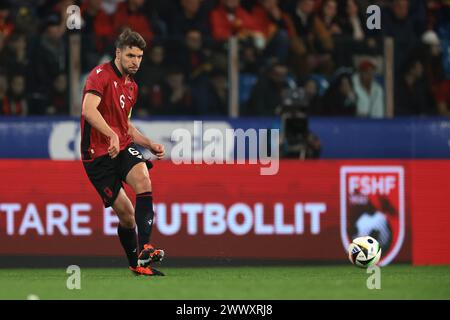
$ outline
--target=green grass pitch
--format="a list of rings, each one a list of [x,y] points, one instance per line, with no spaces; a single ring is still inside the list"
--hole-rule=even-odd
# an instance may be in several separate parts
[[[68,290],[65,285],[69,276],[64,268],[58,269],[0,269],[0,299],[26,299],[31,294],[43,299],[188,299],[218,299],[259,299],[263,300],[294,299],[450,299],[450,266],[435,266],[415,267],[407,265],[395,265],[381,268],[381,289],[368,289],[366,285],[367,279],[373,274],[368,274],[365,269],[342,265],[338,266],[238,267],[188,268],[160,268],[168,275],[164,277],[150,277],[134,276],[125,268],[81,268],[81,290]]]

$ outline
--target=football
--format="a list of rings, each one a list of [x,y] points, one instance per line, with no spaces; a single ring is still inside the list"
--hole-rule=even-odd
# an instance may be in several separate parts
[[[368,236],[362,236],[354,239],[350,244],[348,248],[348,252],[349,260],[355,265],[362,268],[365,268],[376,265],[379,261],[381,256],[381,249],[380,245],[378,241],[372,237]]]

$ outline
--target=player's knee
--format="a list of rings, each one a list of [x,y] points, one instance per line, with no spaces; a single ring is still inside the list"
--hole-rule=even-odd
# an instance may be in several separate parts
[[[125,228],[130,229],[135,227],[136,225],[136,224],[135,220],[134,215],[123,215],[119,217],[120,225]]]
[[[151,182],[148,176],[144,176],[144,175],[138,178],[136,182],[136,189],[135,191],[136,193],[149,192],[151,191]]]

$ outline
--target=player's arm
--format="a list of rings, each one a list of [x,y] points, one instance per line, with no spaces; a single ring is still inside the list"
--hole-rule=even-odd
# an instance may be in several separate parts
[[[94,128],[104,135],[109,138],[110,144],[108,152],[111,158],[115,158],[118,154],[120,150],[120,147],[118,135],[114,132],[106,122],[98,110],[99,105],[102,98],[94,94],[88,92],[85,96],[82,107],[82,114],[87,122]]]
[[[165,149],[163,145],[154,142],[145,136],[132,124],[130,120],[128,120],[129,129],[129,133],[131,136],[133,140],[133,142],[149,150],[154,154],[157,156],[158,160],[162,159],[165,155]]]

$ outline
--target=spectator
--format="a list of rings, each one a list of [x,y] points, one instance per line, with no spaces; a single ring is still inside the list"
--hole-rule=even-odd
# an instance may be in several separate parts
[[[172,66],[166,73],[166,77],[160,87],[157,83],[153,88],[151,99],[148,100],[147,111],[149,115],[194,115],[198,113],[194,107],[192,95],[190,87],[186,83],[184,74],[181,69]]]
[[[364,22],[359,8],[357,3],[353,0],[345,0],[340,2],[339,9],[339,21],[340,27],[344,36],[355,41],[363,41],[365,37],[365,31]]]
[[[126,0],[128,1],[119,4],[115,13],[112,18],[113,20],[113,26],[116,35],[120,34],[120,33],[124,28],[129,27],[140,34],[144,38],[147,43],[150,43],[154,35],[150,24],[146,16],[143,12],[143,7],[146,0]]]
[[[307,75],[318,69],[320,73],[329,74],[333,67],[331,53],[333,49],[333,43],[331,35],[322,22],[314,12],[314,0],[298,0],[296,9],[292,16],[296,34],[292,39],[291,44],[293,55],[291,63],[296,70],[297,75],[300,77]]]
[[[166,77],[167,89],[165,93],[166,114],[177,115],[193,115],[197,114],[197,113],[192,102],[192,96],[190,88],[185,81],[185,77],[182,71],[178,68],[174,68],[168,72]]]
[[[438,1],[441,2],[437,5],[437,9],[435,13],[436,15],[436,21],[435,30],[440,30],[439,34],[448,36],[450,31],[450,3],[447,1]]]
[[[36,97],[36,100],[31,102],[33,108],[29,111],[35,114],[42,114],[46,97],[53,86],[54,81],[59,74],[67,72],[67,48],[64,36],[64,29],[59,28],[61,23],[59,16],[55,15],[52,15],[47,18],[43,34],[41,37],[35,56],[34,64],[35,76],[33,80],[33,93],[37,93],[32,97]]]
[[[319,115],[321,111],[321,104],[317,81],[311,78],[308,78],[303,85],[305,94],[305,98],[308,103],[307,111],[308,115]]]
[[[259,52],[252,41],[243,41],[240,47],[241,52],[239,62],[240,73],[251,74],[259,74],[261,66],[261,64]]]
[[[83,24],[82,41],[81,60],[83,73],[88,72],[97,65],[101,57],[105,52],[108,47],[112,45],[113,30],[110,17],[101,9],[102,0],[86,0],[81,7],[81,14],[84,22]]]
[[[428,0],[426,4],[427,6],[427,29],[433,29],[438,30],[437,26],[439,14],[439,10],[441,10],[443,5],[440,0]]]
[[[446,78],[447,79],[444,79],[440,82],[438,84],[434,89],[434,97],[436,104],[437,110],[439,115],[446,116],[450,116],[450,79]]]
[[[431,3],[428,4],[429,1],[419,0],[409,0],[409,13],[411,20],[412,18],[415,33],[418,37],[424,33],[428,27],[427,23],[430,23],[431,27],[431,21],[426,21],[428,20],[427,13],[428,7]],[[442,1],[445,2],[447,1]]]
[[[376,69],[376,65],[372,61],[365,59],[360,62],[358,68],[358,73],[353,74],[353,85],[357,100],[356,109],[356,115],[360,117],[383,118],[385,114],[384,101],[384,92],[381,86],[375,81],[374,77]]]
[[[244,113],[247,115],[256,116],[274,116],[276,108],[282,104],[282,95],[284,90],[288,88],[287,76],[288,74],[288,69],[285,64],[275,63],[269,68],[267,75],[263,75],[258,81],[253,88],[247,105],[247,109]]]
[[[450,79],[446,77],[443,65],[443,57],[440,45],[440,41],[435,32],[431,30],[429,30],[422,35],[422,40],[423,46],[424,70],[427,81],[431,86],[433,95],[437,108],[438,114],[445,116],[450,116]]]
[[[67,97],[67,75],[64,73],[59,73],[56,77],[53,82],[51,92],[49,96],[49,104],[47,105],[45,113],[48,115],[70,115],[70,109]]]
[[[333,80],[332,81],[329,88],[328,88],[323,97],[322,103],[323,107],[322,115],[331,116],[354,116],[356,109],[356,96],[354,90],[352,86],[351,73],[345,70],[337,70]]]
[[[188,81],[195,81],[205,77],[206,73],[210,71],[212,67],[208,60],[208,56],[203,46],[203,39],[202,34],[199,30],[191,29],[186,32],[183,45],[180,49],[176,50],[172,53],[171,63],[179,67],[183,70]]]
[[[390,9],[382,13],[382,30],[385,36],[392,37],[394,41],[394,66],[397,67],[395,71],[396,75],[400,73],[400,67],[405,64],[408,57],[412,52],[414,48],[418,45],[418,35],[415,31],[414,21],[409,14],[409,4],[408,0],[394,0]]]
[[[14,29],[14,25],[10,18],[10,5],[9,1],[3,0],[4,1],[0,1],[0,37],[5,39],[12,33]]]
[[[52,17],[54,16],[59,17],[59,29],[58,31],[61,35],[65,33],[67,29],[68,14],[67,8],[72,5],[77,5],[76,0],[56,0],[52,1],[44,1],[43,5],[45,9],[44,14],[40,15],[46,17]],[[47,21],[44,21],[44,25],[45,23]]]
[[[405,63],[404,69],[399,78],[396,86],[395,95],[395,116],[414,115],[427,115],[434,114],[434,105],[431,98],[431,94],[424,77],[424,68],[422,62],[418,59],[413,57]]]
[[[35,35],[39,30],[39,18],[36,11],[36,6],[34,1],[26,0],[16,1],[12,2],[11,14],[14,20],[14,32],[18,32],[27,36]]]
[[[170,24],[171,28],[171,36],[183,36],[190,30],[197,30],[204,36],[208,36],[209,34],[208,16],[206,11],[202,5],[202,0],[180,0],[181,8],[174,13],[172,23]]]
[[[3,70],[10,74],[17,72],[25,73],[29,66],[29,59],[27,49],[27,41],[25,35],[14,32],[9,38],[6,45],[5,49],[0,54],[0,65]]]
[[[228,68],[229,58],[228,54],[225,50],[221,50],[224,48],[211,47],[211,54],[209,58],[210,61],[213,67],[213,69],[227,70]]]
[[[376,30],[368,30],[366,27],[366,19],[365,10],[360,8],[367,8],[359,2],[354,0],[345,0],[338,3],[338,19],[342,32],[341,34],[334,37],[335,44],[334,57],[335,64],[341,67],[353,67],[354,63],[353,59],[354,55],[381,55],[382,53],[379,38],[381,33]]]
[[[252,16],[240,6],[240,0],[221,0],[220,5],[211,12],[210,17],[211,32],[214,39],[220,41],[228,40],[233,35],[243,38],[253,35],[257,30],[256,25]]]
[[[434,97],[436,104],[437,110],[439,115],[446,116],[450,116],[450,79],[446,78],[437,84],[437,85],[434,89]]]
[[[445,72],[443,66],[443,58],[441,46],[441,42],[436,33],[431,30],[429,30],[422,35],[422,44],[419,51],[420,55],[424,62],[424,67],[427,79],[432,86],[437,85],[439,81],[445,78]]]
[[[9,106],[7,94],[8,90],[8,83],[6,75],[0,74],[0,114],[3,115],[10,115],[10,106]]]
[[[142,85],[153,83],[161,82],[163,80],[166,70],[165,64],[166,58],[166,52],[165,48],[161,42],[154,42],[150,48],[150,49],[145,51],[143,60],[141,64],[140,71],[136,75],[136,79],[140,85],[140,90]]]
[[[319,52],[325,51],[328,52],[333,48],[332,40],[329,32],[321,21],[314,12],[314,0],[298,0],[295,12],[292,16],[295,29],[297,36],[301,38],[302,51]]]
[[[64,30],[60,29],[61,19],[57,13],[46,18],[44,27],[44,31],[41,37],[37,52],[36,62],[38,62],[38,72],[42,79],[47,78],[49,74],[54,77],[61,71],[66,70],[66,44],[64,40]],[[50,80],[52,83],[53,79]]]
[[[264,36],[266,45],[265,48],[265,57],[269,59],[273,57],[277,58],[280,62],[286,62],[288,54],[289,44],[289,37],[294,34],[294,26],[289,16],[281,11],[278,5],[278,0],[259,0],[258,4],[252,9],[251,14],[255,21],[256,27]]]
[[[428,83],[431,85],[433,97],[436,104],[438,114],[446,116],[450,116],[450,96],[449,92],[450,84],[450,79],[446,76],[443,63],[444,59],[443,53],[441,49],[441,43],[435,31],[429,30],[422,35],[423,50],[424,68],[425,75]]]
[[[171,37],[172,35],[170,28],[173,20],[174,13],[178,11],[180,4],[180,0],[150,0],[145,2],[143,10],[146,14],[148,19],[149,20],[153,31],[156,36],[167,37],[165,36]]]
[[[170,36],[168,28],[172,17],[177,8],[177,4],[174,2],[178,2],[180,0],[169,0],[159,1],[151,0],[149,1],[144,1],[144,4],[141,10],[146,16],[149,23],[154,36],[160,40],[159,37],[163,38],[169,36]],[[167,19],[168,16],[171,19]]]
[[[341,27],[339,25],[337,15],[337,4],[336,0],[326,0],[322,2],[322,4],[319,15],[319,19],[321,20],[323,24],[326,28],[331,34],[332,35],[338,35],[342,33]]]
[[[145,54],[140,69],[141,69],[136,75],[136,80],[139,85],[139,97],[138,102],[139,106],[136,110],[137,117],[149,116],[151,109],[158,109],[163,108],[164,100],[163,102],[162,90],[164,79],[166,73],[165,58],[165,49],[162,43],[154,42],[149,50]]]
[[[26,80],[23,74],[17,73],[12,75],[10,79],[10,90],[8,96],[9,112],[10,110],[9,114],[14,115],[24,115],[24,116],[28,114],[28,105],[26,97]]]
[[[206,87],[202,87],[203,90],[199,90],[199,87],[193,88],[193,102],[198,109],[199,114],[206,115],[220,115],[224,116],[227,115],[228,105],[228,93],[227,78],[226,73],[218,69],[214,69],[209,75]],[[198,91],[194,91],[195,89]]]
[[[143,117],[151,115],[165,114],[166,110],[165,109],[165,102],[163,89],[165,88],[164,84],[159,82],[155,82],[148,86],[146,90],[140,93],[141,98],[139,104],[141,107],[137,108],[136,113],[137,117]]]
[[[227,109],[228,111],[228,80],[226,75],[227,74],[219,70],[214,71],[211,73],[209,79],[210,79],[210,83],[212,87],[211,93],[213,98],[209,106],[207,114],[212,115],[220,115],[224,116],[228,114]]]

